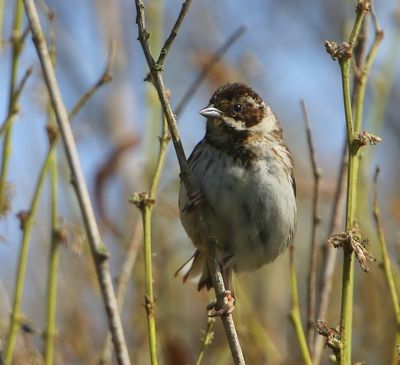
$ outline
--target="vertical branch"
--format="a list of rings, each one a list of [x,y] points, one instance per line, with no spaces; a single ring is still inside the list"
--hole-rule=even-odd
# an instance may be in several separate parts
[[[59,264],[59,250],[61,238],[62,238],[58,219],[58,180],[57,157],[56,151],[55,149],[50,158],[50,178],[51,200],[51,243],[49,259],[49,268],[47,286],[47,325],[45,337],[45,351],[44,355],[45,361],[45,365],[52,365],[54,356],[54,345],[56,333],[56,319],[57,297],[58,270]],[[49,125],[48,129],[52,128],[54,131],[54,139],[57,134],[55,125]]]
[[[90,200],[85,180],[82,172],[78,155],[73,135],[69,123],[68,113],[63,102],[45,40],[43,34],[35,5],[33,0],[24,0],[25,8],[27,13],[34,42],[41,64],[43,73],[57,121],[63,140],[68,162],[71,172],[73,184],[77,195],[93,258],[107,314],[110,329],[113,336],[113,340],[118,364],[130,364],[126,343],[124,336],[121,320],[118,310],[116,298],[114,293],[110,271],[107,258],[108,258],[107,250],[101,239]]]
[[[382,220],[381,218],[378,200],[378,184],[379,166],[376,169],[374,180],[374,188],[373,211],[378,236],[381,249],[384,272],[385,277],[389,288],[390,296],[393,308],[395,314],[396,324],[396,342],[394,348],[394,354],[393,358],[397,360],[393,364],[398,364],[398,350],[400,335],[400,303],[395,284],[393,272],[387,248],[386,240],[383,228]]]
[[[369,69],[376,52],[377,44],[373,44],[364,67],[360,70],[364,73],[358,76],[357,84],[355,90],[355,118],[353,118],[352,104],[350,90],[350,65],[353,55],[353,50],[356,44],[365,15],[371,9],[371,4],[370,0],[358,0],[355,22],[348,42],[337,44],[334,42],[325,41],[327,52],[330,53],[333,59],[338,59],[341,72],[345,116],[347,135],[347,142],[349,154],[347,181],[346,228],[344,244],[340,244],[343,248],[344,254],[342,284],[341,325],[341,335],[340,364],[345,365],[351,364],[352,315],[353,303],[354,279],[354,242],[351,235],[355,227],[356,218],[357,190],[359,163],[358,154],[360,147],[368,143],[375,144],[380,142],[381,138],[364,133],[361,133],[362,117],[362,112],[366,82],[363,78],[368,76]],[[357,256],[363,269],[367,270],[365,266],[365,262],[361,262],[360,257]]]
[[[294,263],[294,247],[293,244],[290,248],[290,276],[292,299],[292,308],[290,314],[290,319],[293,325],[299,344],[304,363],[304,364],[308,365],[312,365],[311,357],[310,354],[302,324],[299,304],[298,295],[297,278]]]
[[[312,137],[310,123],[307,108],[304,101],[301,101],[301,105],[303,113],[306,130],[308,146],[314,179],[313,200],[312,230],[310,264],[308,276],[308,308],[307,315],[308,313],[307,332],[307,343],[311,352],[313,352],[313,347],[315,330],[316,308],[316,287],[318,244],[318,230],[321,220],[319,212],[320,188],[321,171],[317,164],[315,148]]]
[[[191,195],[197,191],[194,181],[188,173],[187,162],[177,127],[176,119],[173,113],[169,102],[166,96],[166,90],[161,73],[163,65],[156,63],[150,50],[148,41],[149,35],[145,25],[144,5],[142,0],[135,0],[137,16],[136,21],[138,26],[139,38],[147,63],[149,67],[152,81],[156,89],[168,124],[169,130],[178,160],[181,172],[181,176],[187,192]],[[199,225],[203,241],[208,243],[208,264],[217,299],[217,307],[220,308],[224,305],[224,294],[225,288],[216,255],[215,248],[211,238],[208,233],[208,228],[204,218],[203,208],[199,206],[195,209],[199,220]],[[227,337],[233,359],[235,365],[241,364],[245,364],[245,362],[233,320],[232,314],[221,317]],[[178,31],[174,26],[173,30]]]
[[[161,174],[165,159],[167,148],[169,142],[168,131],[168,126],[165,118],[163,118],[162,129],[162,135],[160,138],[160,148],[155,170],[150,185],[149,193],[134,194],[131,200],[141,211],[143,223],[144,243],[145,269],[145,307],[147,316],[148,332],[151,365],[155,365],[158,364],[157,353],[157,344],[155,318],[155,308],[153,284],[152,263],[151,219],[152,217],[152,210],[155,200]]]
[[[125,254],[125,259],[123,264],[117,281],[116,292],[118,307],[121,313],[126,294],[127,285],[137,257],[137,254],[141,245],[142,233],[142,220],[138,219],[134,225],[132,238],[128,248]],[[108,365],[111,361],[111,348],[112,344],[111,339],[111,334],[109,330],[104,341],[101,357],[99,361],[99,365]]]
[[[20,311],[23,293],[29,245],[32,229],[36,213],[39,203],[41,193],[54,150],[55,143],[55,139],[49,138],[50,142],[49,151],[42,166],[37,182],[29,211],[19,212],[19,217],[23,233],[19,257],[16,281],[16,286],[14,295],[12,312],[11,317],[11,321],[7,338],[7,342],[5,354],[5,361],[6,365],[10,365],[12,363],[12,359],[15,346],[17,333],[19,328],[20,320]]]
[[[325,256],[324,254],[323,266],[324,270],[322,275],[319,306],[317,319],[322,319],[326,317],[333,283],[333,278],[336,262],[337,250],[326,239]],[[341,155],[341,161],[333,204],[331,221],[330,221],[328,237],[329,237],[335,232],[339,231],[341,226],[343,217],[342,208],[344,203],[345,193],[344,187],[346,178],[348,158],[347,149],[347,143],[343,142],[343,151]],[[313,355],[313,364],[319,364],[323,346],[323,336],[316,336],[315,341]]]
[[[201,365],[204,356],[205,350],[212,342],[214,337],[213,327],[215,322],[215,318],[209,317],[208,317],[206,330],[204,332],[202,339],[200,350],[195,362],[195,365]]]
[[[16,115],[15,110],[17,109],[15,97],[14,97],[17,85],[17,81],[19,66],[19,62],[23,44],[22,30],[23,12],[23,4],[22,0],[15,0],[15,9],[13,25],[12,47],[11,76],[9,90],[9,95],[8,114],[10,117],[10,121],[5,131],[5,134],[2,153],[2,162],[0,176],[0,215],[5,215],[9,209],[9,205],[7,189],[7,180],[9,161],[11,155],[12,143],[12,125]]]

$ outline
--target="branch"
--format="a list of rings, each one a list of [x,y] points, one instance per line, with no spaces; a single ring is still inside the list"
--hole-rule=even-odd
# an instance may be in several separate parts
[[[246,26],[241,25],[237,28],[226,40],[216,51],[197,76],[184,94],[182,98],[179,102],[175,109],[175,115],[180,116],[183,110],[186,106],[192,97],[213,67],[222,57],[226,52],[240,37],[247,29]]]
[[[290,314],[290,319],[292,323],[295,330],[296,336],[298,340],[302,355],[304,364],[308,365],[312,365],[311,358],[304,331],[302,324],[299,304],[298,293],[297,280],[295,268],[294,263],[294,248],[293,244],[290,248],[290,276],[292,299],[292,308]]]
[[[186,15],[191,4],[191,0],[185,0],[182,5],[181,10],[173,27],[161,50],[160,54],[157,61],[157,65],[161,70],[163,66],[167,55],[178,33],[180,27]]]
[[[314,179],[313,202],[313,208],[311,248],[310,266],[308,276],[308,308],[307,315],[308,313],[307,334],[307,343],[310,350],[312,353],[314,340],[316,313],[316,290],[318,247],[318,230],[321,220],[319,212],[320,192],[321,171],[317,164],[315,149],[312,137],[310,123],[307,108],[305,102],[301,100],[301,105],[303,113],[306,131],[310,157]]]
[[[324,270],[322,276],[319,304],[319,308],[317,318],[320,320],[326,317],[332,289],[333,279],[336,263],[337,251],[328,241],[326,238],[325,253],[323,260],[323,266]],[[346,141],[344,141],[343,146],[337,184],[333,203],[332,216],[329,227],[328,238],[335,232],[339,231],[342,224],[343,216],[343,207],[345,196],[345,184],[348,160],[347,145]],[[315,341],[313,355],[313,364],[319,364],[323,346],[323,336],[316,336]]]
[[[110,330],[112,334],[117,360],[120,365],[130,364],[129,358],[121,321],[118,310],[117,303],[112,284],[112,280],[108,263],[108,254],[105,246],[101,239],[81,167],[74,139],[70,125],[67,111],[63,102],[42,30],[36,8],[33,0],[24,0],[24,4],[29,21],[34,43],[41,63],[43,73],[57,121],[62,137],[68,162],[71,172],[73,184],[76,192],[86,231],[96,269],[109,323]]]
[[[161,70],[157,66],[151,53],[148,41],[149,34],[145,26],[145,20],[144,5],[142,0],[135,0],[137,15],[136,21],[138,26],[139,38],[146,60],[150,70],[152,81],[157,91],[164,114],[167,121],[170,133],[178,160],[180,168],[182,180],[189,195],[193,194],[197,191],[195,183],[188,173],[188,165],[177,127],[176,120],[166,95],[166,91],[161,74]],[[225,288],[216,255],[215,245],[208,233],[208,228],[205,222],[203,208],[197,205],[196,210],[198,216],[200,229],[202,237],[202,241],[208,243],[208,264],[214,288],[216,292],[217,302],[218,308],[222,308]],[[225,330],[235,365],[241,365],[245,363],[233,319],[231,314],[221,317]]]
[[[380,170],[377,166],[374,178],[374,188],[373,211],[373,215],[375,220],[377,232],[382,253],[382,258],[385,277],[388,285],[393,309],[395,313],[396,323],[396,342],[394,350],[397,354],[398,350],[399,343],[397,342],[400,337],[400,303],[395,284],[393,271],[387,248],[386,240],[381,217],[380,212],[378,200],[378,177]]]

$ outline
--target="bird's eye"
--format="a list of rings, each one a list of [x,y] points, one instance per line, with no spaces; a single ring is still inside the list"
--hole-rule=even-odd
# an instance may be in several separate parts
[[[242,106],[240,104],[236,104],[233,106],[233,110],[236,112],[240,112],[242,110]]]

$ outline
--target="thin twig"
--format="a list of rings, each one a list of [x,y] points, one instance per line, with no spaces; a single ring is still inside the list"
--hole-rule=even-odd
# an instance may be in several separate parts
[[[337,250],[326,239],[325,252],[323,259],[323,267],[324,269],[320,286],[320,293],[319,306],[317,318],[322,319],[326,318],[333,282],[333,277],[336,265]],[[345,197],[345,184],[347,173],[348,156],[347,151],[347,144],[344,140],[342,151],[339,172],[337,180],[336,189],[333,202],[332,213],[329,229],[328,238],[335,232],[339,231],[342,225],[343,215],[343,208]],[[313,364],[319,364],[322,352],[324,341],[324,337],[316,335],[313,354]]]
[[[241,25],[230,35],[222,45],[218,48],[193,81],[177,105],[175,109],[175,115],[180,116],[182,112],[199,87],[213,67],[222,57],[226,52],[240,37],[247,29],[247,26]]]
[[[149,35],[145,25],[144,5],[142,0],[135,0],[137,15],[136,21],[138,26],[139,38],[152,78],[152,81],[157,91],[169,129],[180,167],[182,180],[189,195],[197,191],[195,183],[188,173],[188,167],[186,158],[180,138],[175,117],[173,113],[168,99],[166,95],[166,89],[161,75],[161,71],[157,66],[151,53],[148,41]],[[208,233],[208,228],[204,218],[203,208],[200,206],[195,208],[198,215],[200,229],[202,236],[202,242],[208,243],[208,264],[217,299],[217,307],[220,308],[224,305],[224,297],[225,287],[216,256],[215,248],[215,244],[211,243],[212,239]],[[232,314],[221,317],[225,330],[235,365],[241,365],[245,364],[243,355],[232,316]]]
[[[29,211],[23,211],[18,214],[20,221],[21,228],[23,232],[19,257],[18,264],[18,268],[16,278],[16,285],[14,295],[12,312],[11,317],[11,321],[7,338],[7,342],[5,354],[5,359],[6,365],[11,365],[13,354],[16,342],[17,333],[20,325],[21,315],[20,311],[24,287],[24,282],[28,256],[29,245],[32,229],[40,199],[40,195],[43,188],[48,169],[54,152],[55,139],[48,138],[50,141],[49,152],[46,157],[42,166],[37,182]]]
[[[37,11],[33,0],[24,0],[25,7],[33,36],[33,40],[41,63],[44,76],[63,141],[68,162],[71,172],[73,185],[76,192],[87,234],[88,239],[92,253],[109,323],[110,330],[112,334],[118,365],[130,364],[126,343],[124,336],[123,329],[113,288],[111,275],[108,263],[108,253],[106,247],[102,241],[96,222],[89,196],[86,184],[82,171],[72,131],[69,122],[68,114],[62,99],[55,74],[41,27]]]
[[[398,358],[398,347],[400,344],[398,340],[400,337],[400,303],[395,284],[393,271],[387,247],[386,240],[381,217],[380,212],[378,200],[378,183],[379,167],[377,167],[374,178],[374,190],[373,209],[373,213],[380,245],[382,253],[382,258],[385,277],[389,288],[391,300],[396,320],[396,341],[394,350],[397,355],[396,358]]]
[[[290,278],[291,284],[292,304],[292,308],[290,314],[290,319],[293,325],[300,348],[304,363],[304,364],[308,365],[312,365],[311,357],[307,343],[306,338],[302,324],[299,303],[298,297],[298,293],[297,278],[294,263],[294,248],[293,244],[290,248]]]
[[[0,136],[2,136],[7,130],[13,122],[17,113],[18,113],[19,109],[18,103],[19,99],[19,98],[28,79],[32,73],[32,66],[25,71],[25,72],[22,78],[13,95],[12,100],[13,98],[12,105],[12,109],[9,110],[5,120],[2,125],[0,129]]]
[[[197,357],[195,363],[195,365],[200,365],[203,359],[205,352],[206,348],[211,344],[214,338],[214,336],[213,327],[215,322],[215,318],[211,317],[208,316],[207,322],[207,326],[203,336],[202,337],[201,346]]]
[[[14,110],[17,109],[14,97],[17,86],[17,81],[20,57],[22,51],[24,38],[21,36],[23,17],[23,4],[22,0],[16,0],[15,5],[15,10],[13,24],[12,54],[10,78],[8,109],[8,115],[13,115],[6,129],[4,138],[2,154],[2,162],[0,176],[0,215],[4,215],[9,211],[10,207],[7,191],[8,184],[7,183],[9,160],[11,155],[12,141],[12,122],[15,117]]]
[[[303,113],[308,145],[314,180],[313,199],[311,246],[310,264],[308,276],[308,309],[307,313],[308,317],[307,328],[307,343],[311,352],[313,352],[314,337],[315,331],[316,309],[316,292],[318,248],[318,230],[321,220],[319,211],[320,193],[321,170],[318,166],[316,156],[315,148],[312,137],[311,129],[308,112],[305,102],[302,99],[301,104]]]
[[[69,113],[69,119],[72,120],[80,110],[98,89],[105,84],[111,82],[112,78],[110,71],[114,61],[115,55],[115,46],[114,42],[111,42],[109,48],[108,59],[104,70],[101,76],[86,93],[82,96]]]
[[[158,67],[161,68],[164,66],[164,63],[167,55],[178,33],[180,27],[187,13],[190,6],[192,0],[185,0],[182,4],[181,10],[173,27],[160,52],[160,54],[156,62]]]
[[[122,265],[122,268],[117,280],[116,292],[118,307],[121,313],[126,293],[127,285],[136,261],[137,256],[139,249],[141,246],[141,241],[143,234],[142,226],[142,222],[139,218],[134,225],[132,238],[128,248],[125,254],[125,259]],[[112,344],[111,339],[111,334],[112,333],[108,332],[104,341],[102,354],[98,365],[105,365],[111,363],[111,348]]]

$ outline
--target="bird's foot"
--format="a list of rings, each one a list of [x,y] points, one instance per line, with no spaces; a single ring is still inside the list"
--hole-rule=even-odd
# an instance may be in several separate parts
[[[217,300],[211,303],[207,306],[207,310],[212,312],[210,314],[209,312],[209,317],[225,316],[231,314],[235,308],[234,303],[235,303],[235,299],[231,294],[233,293],[229,290],[225,290],[223,294],[224,295],[223,302],[224,300],[224,304],[221,309],[216,309],[217,304]]]

